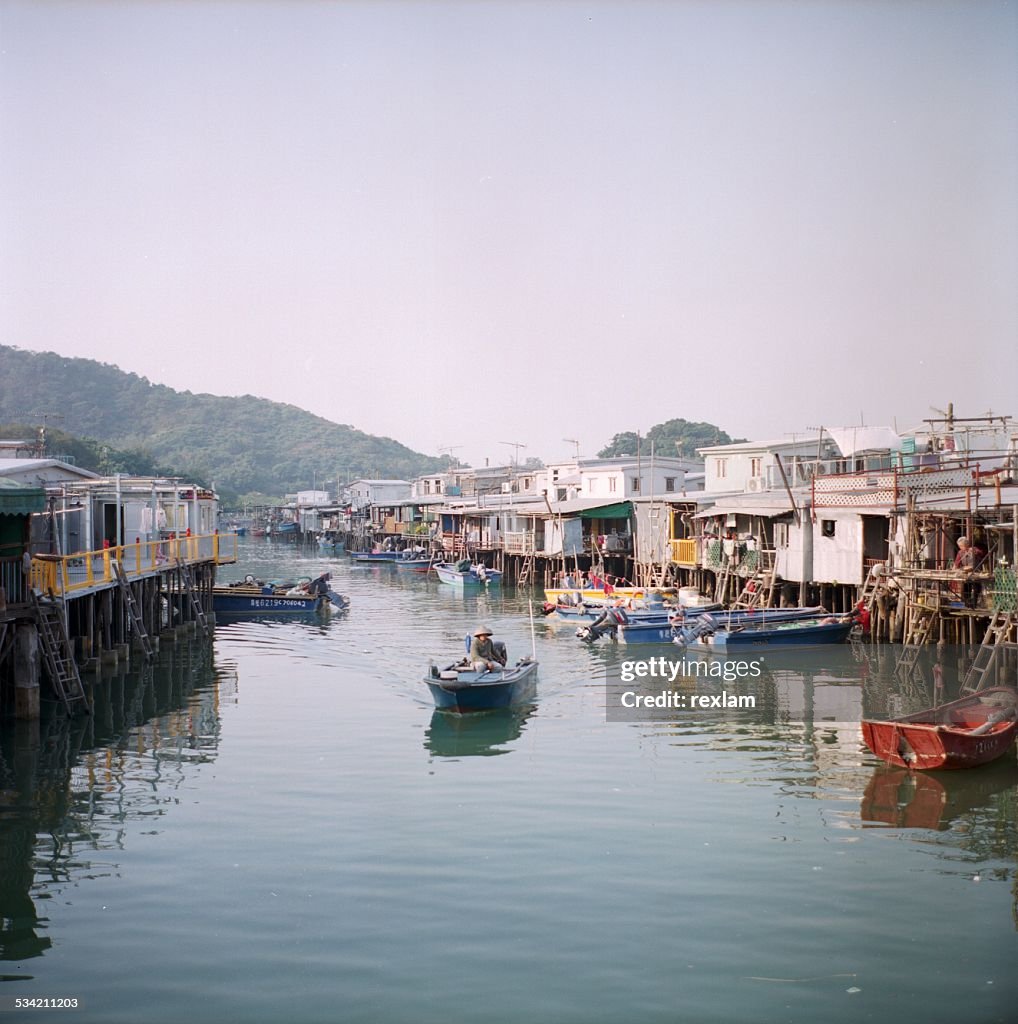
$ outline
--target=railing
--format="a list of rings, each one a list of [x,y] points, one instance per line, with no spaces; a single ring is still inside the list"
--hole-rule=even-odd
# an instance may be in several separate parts
[[[671,549],[671,560],[677,564],[687,566],[695,566],[698,564],[697,557],[697,542],[695,538],[687,539],[674,539],[670,541]]]
[[[237,533],[215,534],[177,537],[153,541],[141,542],[68,555],[37,555],[32,558],[30,585],[35,590],[54,595],[66,595],[117,582],[111,565],[118,560],[127,578],[137,578],[173,566],[178,560],[188,564],[213,561],[218,565],[237,561]]]
[[[533,533],[525,531],[518,532],[507,532],[503,534],[503,548],[506,553],[522,555],[535,553],[535,539]]]
[[[14,605],[27,603],[29,599],[22,559],[21,557],[5,556],[0,558],[0,591],[3,595],[2,603]]]

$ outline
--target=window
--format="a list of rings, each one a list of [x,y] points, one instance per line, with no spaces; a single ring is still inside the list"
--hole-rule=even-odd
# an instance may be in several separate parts
[[[776,523],[774,527],[774,543],[776,548],[787,548],[788,544],[788,524],[784,523]]]
[[[614,493],[617,489],[617,481],[615,477],[610,477],[608,482],[609,484],[609,492]]]
[[[641,487],[641,478],[637,476],[631,478],[631,492],[635,494],[640,493]]]
[[[829,538],[833,538],[835,536],[836,528],[836,521],[834,520],[825,519],[821,521],[822,536]]]
[[[715,473],[718,479],[725,479],[727,475],[727,458],[719,458],[715,460]]]
[[[665,492],[675,492],[675,485],[676,477],[664,477]]]
[[[589,494],[595,494],[597,491],[597,486],[598,480],[595,478],[590,478],[588,481]]]
[[[753,457],[750,461],[750,476],[754,477],[758,477],[762,475],[762,457]]]

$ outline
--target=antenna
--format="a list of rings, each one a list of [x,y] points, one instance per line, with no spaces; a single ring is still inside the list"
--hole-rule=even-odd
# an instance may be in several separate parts
[[[579,455],[580,443],[577,439],[563,438],[562,440],[566,443],[569,443],[575,445],[574,459],[579,460]]]
[[[500,441],[499,443],[512,447],[514,450],[513,463],[514,467],[518,465],[519,457],[519,450],[527,448],[526,444],[518,442]]]
[[[439,454],[445,453],[451,466],[453,461],[452,452],[463,447],[462,445],[456,445],[452,446],[439,446],[438,449]]]

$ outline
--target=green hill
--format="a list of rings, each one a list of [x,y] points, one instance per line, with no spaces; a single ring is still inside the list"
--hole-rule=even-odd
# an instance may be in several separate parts
[[[178,391],[97,361],[22,350],[0,344],[0,423],[40,423],[44,415],[59,414],[60,431],[86,438],[94,438],[178,474],[215,486],[225,502],[252,495],[277,496],[323,484],[324,479],[338,481],[358,476],[409,478],[441,468],[449,461],[418,453],[390,438],[379,437],[321,418],[291,405],[248,396],[227,397]]]

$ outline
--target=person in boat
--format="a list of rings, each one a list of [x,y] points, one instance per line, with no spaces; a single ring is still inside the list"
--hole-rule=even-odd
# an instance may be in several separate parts
[[[507,660],[504,644],[497,647],[492,639],[492,632],[487,626],[479,626],[472,635],[468,660],[475,671],[494,671],[497,667],[504,667]]]

